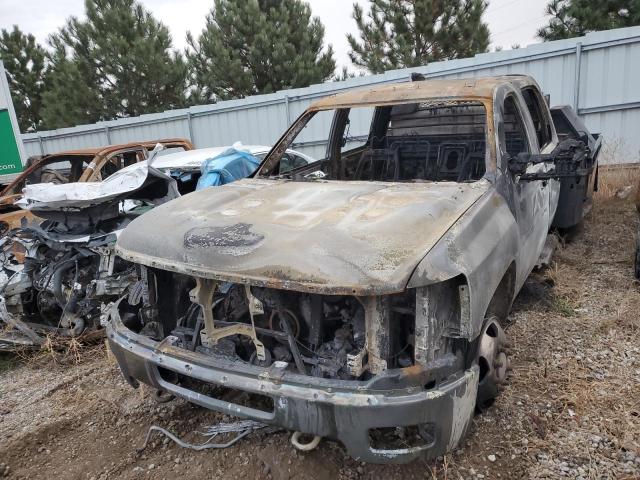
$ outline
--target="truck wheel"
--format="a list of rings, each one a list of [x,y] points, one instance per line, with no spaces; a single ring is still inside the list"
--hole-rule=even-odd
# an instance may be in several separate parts
[[[478,341],[478,349],[476,358],[480,371],[477,400],[476,404],[479,409],[485,408],[490,405],[498,394],[501,386],[506,380],[510,367],[510,361],[507,354],[508,343],[505,333],[496,317],[493,316],[486,319]]]

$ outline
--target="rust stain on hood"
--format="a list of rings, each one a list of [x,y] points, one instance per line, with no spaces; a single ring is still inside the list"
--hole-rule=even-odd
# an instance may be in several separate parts
[[[446,183],[326,182],[294,182],[287,180],[246,179],[222,187],[198,191],[156,208],[132,222],[120,235],[116,249],[119,255],[130,261],[207,278],[303,291],[331,294],[378,294],[402,291],[418,262],[469,207],[489,189],[489,182],[484,180],[471,184]]]

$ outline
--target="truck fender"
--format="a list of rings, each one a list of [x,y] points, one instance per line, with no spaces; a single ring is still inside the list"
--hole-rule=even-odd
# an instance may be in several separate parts
[[[479,334],[487,311],[496,291],[509,269],[515,264],[518,253],[519,237],[516,221],[506,201],[495,189],[482,196],[449,230],[424,257],[417,266],[409,280],[407,287],[414,288],[426,286],[445,281],[463,274],[468,286],[469,304],[469,319],[461,319],[462,323],[468,322],[466,328],[461,328],[471,340]],[[508,300],[509,307],[514,298]]]

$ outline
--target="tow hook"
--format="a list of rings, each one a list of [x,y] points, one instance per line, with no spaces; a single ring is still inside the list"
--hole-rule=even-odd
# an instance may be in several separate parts
[[[300,437],[304,434],[299,431],[295,431],[291,437],[291,443],[297,450],[307,452],[314,450],[319,444],[322,438],[322,437],[318,436],[314,436],[310,442],[306,443],[300,443]]]

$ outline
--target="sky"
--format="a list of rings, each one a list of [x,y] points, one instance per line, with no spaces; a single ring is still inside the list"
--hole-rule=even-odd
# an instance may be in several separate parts
[[[498,46],[508,50],[515,43],[523,47],[539,41],[535,36],[537,29],[546,23],[544,10],[547,0],[489,0],[489,7],[484,15],[491,32],[491,50]],[[15,23],[24,31],[34,34],[38,41],[44,44],[48,35],[63,25],[67,16],[83,16],[83,0],[0,0],[0,28],[9,28]],[[213,4],[213,0],[139,0],[161,21],[170,28],[175,48],[183,49],[186,45],[186,32],[190,31],[196,36],[204,28],[206,15]],[[338,66],[346,66],[353,70],[352,66],[348,58],[348,44],[345,36],[347,32],[357,33],[356,25],[352,17],[353,2],[361,3],[366,9],[367,0],[308,0],[314,16],[319,16],[325,26],[325,42],[333,45]]]

